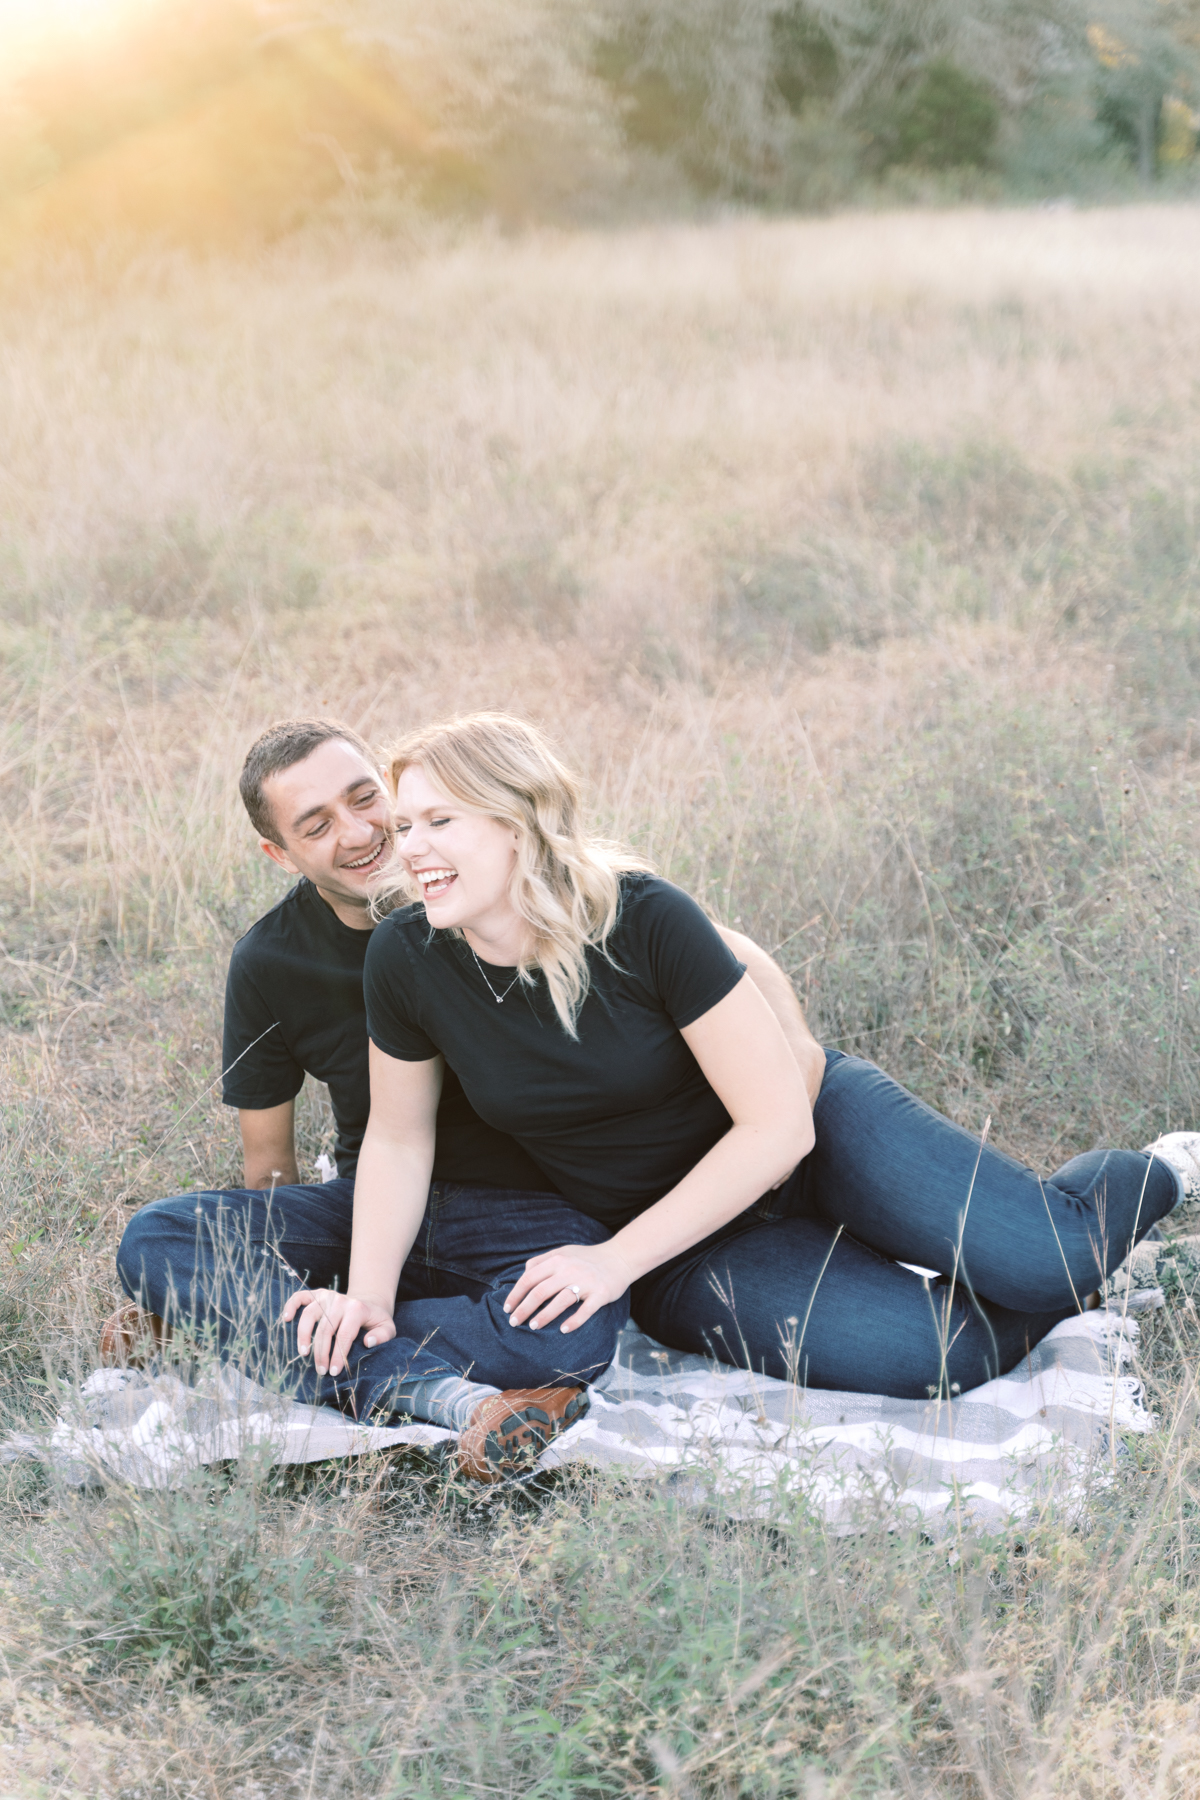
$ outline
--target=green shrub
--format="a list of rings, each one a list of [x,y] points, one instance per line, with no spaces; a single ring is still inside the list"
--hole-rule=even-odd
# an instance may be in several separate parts
[[[149,1661],[207,1676],[288,1658],[292,1644],[302,1644],[306,1658],[322,1663],[337,1640],[333,1596],[344,1569],[336,1553],[337,1532],[273,1497],[251,1458],[244,1458],[233,1481],[205,1469],[193,1471],[177,1491],[115,1489],[101,1499],[84,1495],[70,1505],[76,1545],[47,1584],[71,1635],[93,1665]]]
[[[941,58],[930,65],[912,91],[899,103],[893,155],[895,161],[939,169],[986,165],[991,158],[1000,122],[1000,109],[994,96],[983,83],[965,74],[952,63]]]

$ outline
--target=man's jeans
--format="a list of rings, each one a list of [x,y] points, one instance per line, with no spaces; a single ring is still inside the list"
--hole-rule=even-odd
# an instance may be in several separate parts
[[[937,1114],[868,1062],[827,1050],[827,1070],[814,1113],[816,1147],[786,1182],[713,1236],[644,1276],[631,1291],[635,1323],[664,1344],[816,1387],[913,1397],[975,1385],[1011,1369],[1052,1326],[1075,1313],[1142,1236],[1178,1203],[1181,1180],[1166,1164],[1135,1151],[1096,1151],[1075,1157],[1044,1180]],[[900,1266],[901,1260],[940,1272],[925,1279]]]
[[[559,1196],[434,1182],[416,1242],[403,1268],[395,1314],[397,1337],[369,1351],[359,1337],[339,1378],[317,1376],[311,1357],[298,1355],[297,1322],[278,1324],[285,1301],[301,1286],[346,1288],[351,1237],[353,1182],[339,1179],[320,1186],[294,1185],[267,1191],[235,1190],[190,1193],[152,1203],[133,1215],[118,1251],[118,1271],[127,1295],[169,1322],[211,1334],[222,1354],[259,1379],[276,1379],[307,1402],[334,1402],[363,1420],[403,1412],[406,1383],[454,1375],[502,1388],[580,1383],[595,1379],[608,1365],[628,1313],[627,1296],[603,1308],[575,1333],[561,1333],[562,1317],[537,1331],[510,1324],[501,1304],[531,1256],[569,1242],[593,1244],[606,1241],[608,1230],[570,1207]]]

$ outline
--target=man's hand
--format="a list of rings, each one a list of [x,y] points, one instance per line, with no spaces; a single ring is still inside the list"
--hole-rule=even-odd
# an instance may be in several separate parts
[[[513,1326],[531,1321],[531,1329],[540,1329],[571,1307],[576,1310],[559,1328],[566,1333],[576,1330],[605,1304],[618,1299],[629,1287],[634,1274],[611,1245],[588,1246],[567,1245],[527,1260],[525,1271],[506,1298],[504,1308]]]
[[[378,1302],[360,1299],[328,1289],[301,1290],[289,1297],[281,1316],[284,1323],[290,1323],[302,1307],[297,1339],[299,1352],[305,1356],[311,1349],[317,1373],[338,1376],[344,1368],[349,1351],[360,1331],[364,1332],[364,1346],[372,1349],[396,1336],[394,1320],[390,1311]]]

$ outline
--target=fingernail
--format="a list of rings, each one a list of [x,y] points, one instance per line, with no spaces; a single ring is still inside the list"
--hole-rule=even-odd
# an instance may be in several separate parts
[[[503,1302],[503,1311],[507,1314],[510,1309],[509,1302]]]

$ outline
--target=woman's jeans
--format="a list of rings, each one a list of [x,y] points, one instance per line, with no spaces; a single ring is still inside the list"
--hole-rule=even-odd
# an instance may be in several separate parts
[[[502,1304],[530,1257],[568,1242],[595,1244],[606,1240],[609,1231],[553,1195],[434,1182],[417,1239],[403,1269],[395,1309],[396,1338],[369,1351],[358,1337],[340,1377],[318,1376],[311,1357],[297,1352],[297,1320],[285,1327],[278,1320],[288,1298],[301,1286],[346,1288],[353,1208],[353,1182],[340,1179],[321,1185],[190,1193],[152,1203],[133,1215],[118,1251],[118,1271],[127,1295],[174,1326],[184,1326],[258,1380],[275,1380],[307,1402],[334,1402],[363,1420],[405,1412],[406,1384],[454,1375],[501,1388],[585,1383],[598,1377],[613,1357],[617,1335],[628,1315],[628,1297],[607,1305],[574,1333],[560,1332],[561,1318],[539,1330],[511,1325]]]
[[[1012,1368],[1053,1325],[1076,1313],[1139,1239],[1178,1203],[1182,1183],[1169,1165],[1135,1151],[1094,1151],[1073,1158],[1045,1180],[949,1122],[864,1060],[827,1050],[827,1072],[814,1110],[815,1148],[783,1185],[711,1237],[644,1276],[631,1290],[635,1323],[661,1343],[815,1387],[912,1397],[971,1388]],[[913,1274],[900,1261],[939,1271],[933,1278]]]
[[[1137,1151],[1096,1151],[1072,1159],[1046,1181],[985,1145],[910,1095],[872,1064],[831,1050],[815,1111],[816,1147],[787,1181],[717,1233],[642,1278],[632,1289],[633,1317],[662,1344],[817,1387],[914,1397],[976,1385],[1015,1366],[1050,1327],[1072,1314],[1181,1195],[1180,1180],[1168,1166]],[[594,1379],[611,1359],[627,1304],[613,1302],[574,1334],[510,1326],[501,1303],[531,1255],[568,1243],[602,1243],[608,1231],[555,1196],[436,1183],[396,1299],[397,1338],[369,1352],[357,1341],[343,1377],[322,1379],[296,1350],[296,1328],[275,1323],[297,1285],[346,1286],[353,1184],[338,1180],[325,1185],[189,1194],[147,1205],[129,1223],[117,1259],[125,1291],[159,1316],[213,1332],[220,1349],[254,1374],[276,1370],[304,1399],[335,1400],[361,1417],[404,1409],[404,1382],[455,1373],[502,1388]],[[939,1272],[925,1278],[901,1267],[901,1259]]]

